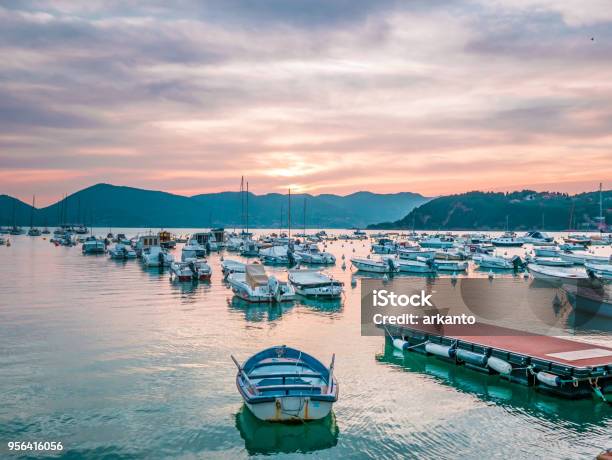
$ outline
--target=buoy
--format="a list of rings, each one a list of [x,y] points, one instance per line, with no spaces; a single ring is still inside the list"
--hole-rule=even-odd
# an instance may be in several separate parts
[[[357,283],[357,281],[355,277],[352,277],[351,280],[351,285],[352,287],[356,287]]]
[[[224,261],[224,257],[222,254],[220,257],[220,261]]]
[[[343,262],[341,268],[343,269],[341,270],[345,270],[346,269],[346,265],[345,262]]]
[[[457,280],[457,276],[456,272],[453,272],[451,276],[452,281],[453,280]]]
[[[488,277],[491,281],[494,277],[494,274],[492,270],[490,270],[490,272],[488,273]]]
[[[523,275],[524,279],[528,279],[529,278],[529,274],[526,270]]]
[[[409,343],[403,339],[397,338],[393,340],[393,345],[396,349],[400,350],[404,350],[409,347]]]
[[[485,355],[462,349],[456,349],[456,357],[461,361],[481,367],[485,366],[487,362],[487,356]]]
[[[367,256],[367,259],[370,259],[371,257],[371,256],[369,253]]]
[[[355,248],[353,248],[352,252],[355,253]]]
[[[342,260],[345,260],[345,256],[346,255],[342,254]]]
[[[502,375],[510,375],[513,369],[511,364],[499,358],[491,356],[487,361],[487,366]]]
[[[557,387],[561,385],[561,378],[557,375],[542,371],[541,371],[536,374],[537,380],[542,383],[549,386],[553,387]]]
[[[446,346],[433,343],[426,343],[425,348],[426,352],[432,354],[443,357],[448,358],[454,357],[456,351],[450,346]]]
[[[389,278],[387,274],[386,273],[384,274],[382,279],[384,283],[388,282]]]

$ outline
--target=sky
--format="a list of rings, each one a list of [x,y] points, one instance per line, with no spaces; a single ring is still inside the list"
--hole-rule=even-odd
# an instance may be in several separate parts
[[[241,175],[247,176],[253,193],[294,191],[347,194],[360,190],[379,192],[413,191],[430,196],[474,190],[512,190],[526,188],[575,192],[612,187],[612,11],[609,0],[411,0],[322,0],[96,1],[0,1],[0,191],[29,201],[35,192],[38,204],[50,204],[65,194],[101,182],[167,191],[184,195],[238,189]]]

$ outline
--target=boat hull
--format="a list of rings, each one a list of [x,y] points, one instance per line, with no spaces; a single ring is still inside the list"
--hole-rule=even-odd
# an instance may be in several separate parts
[[[259,420],[271,422],[297,422],[324,419],[331,411],[334,402],[328,401],[321,401],[313,400],[309,397],[299,396],[289,397],[277,398],[272,401],[256,403],[249,403],[245,401],[245,405],[253,414]]]

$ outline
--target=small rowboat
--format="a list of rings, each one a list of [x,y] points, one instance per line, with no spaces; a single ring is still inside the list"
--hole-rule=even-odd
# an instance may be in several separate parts
[[[233,355],[232,359],[239,370],[236,376],[236,385],[248,408],[259,420],[277,422],[295,422],[322,419],[330,413],[333,404],[338,398],[338,384],[333,375],[335,356],[333,354],[330,368],[326,367],[317,359],[306,353],[283,345],[269,348],[259,352],[251,357],[241,366]]]

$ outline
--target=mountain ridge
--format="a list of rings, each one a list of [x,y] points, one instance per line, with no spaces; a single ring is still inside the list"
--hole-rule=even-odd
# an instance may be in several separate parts
[[[65,199],[41,208],[33,208],[28,204],[7,195],[0,195],[0,225],[29,225],[32,214],[35,226],[56,226],[63,222],[72,223],[84,223],[91,226],[134,227],[204,227],[217,226],[241,228],[244,223],[240,191],[227,191],[186,196],[158,190],[147,190],[129,186],[98,183],[73,193]],[[411,192],[387,194],[360,191],[344,196],[329,194],[314,195],[308,194],[292,194],[292,227],[301,228],[304,224],[304,202],[306,202],[306,227],[314,228],[364,227],[368,224],[379,220],[399,217],[430,198]],[[260,195],[249,192],[249,228],[287,227],[288,201],[287,194],[271,193]],[[15,206],[15,217],[13,220],[13,206]]]
[[[536,192],[531,189],[512,192],[486,192],[476,191],[439,197],[433,199],[415,208],[401,219],[393,221],[369,225],[368,229],[408,229],[415,228],[421,230],[522,230],[544,229],[548,230],[593,229],[598,223],[596,218],[599,214],[600,191],[580,193],[573,195],[556,192]],[[609,223],[612,219],[612,190],[602,191],[604,222]]]

